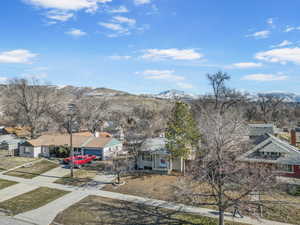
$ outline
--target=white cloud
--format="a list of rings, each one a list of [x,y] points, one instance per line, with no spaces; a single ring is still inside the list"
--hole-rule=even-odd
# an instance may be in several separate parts
[[[160,60],[164,59],[181,60],[194,60],[201,59],[203,56],[204,55],[198,52],[194,49],[180,49],[172,48],[170,49],[149,49],[145,50],[145,54],[141,56],[143,57],[141,58],[147,59]]]
[[[259,31],[249,35],[246,36],[249,37],[253,37],[259,39],[261,39],[268,38],[271,33],[269,30],[261,30],[263,31]]]
[[[78,37],[87,35],[87,33],[83,31],[82,31],[79,29],[74,29],[74,28],[66,32],[65,33],[74,37]]]
[[[256,68],[264,66],[262,64],[262,63],[245,62],[240,62],[242,63],[236,63],[231,65],[230,68],[244,69],[249,68]]]
[[[85,10],[85,12],[91,13],[92,12],[96,12],[99,7],[99,4],[107,3],[113,1],[111,0],[22,0],[25,2],[34,6],[48,10],[46,13],[46,17],[53,20],[56,21],[63,21],[63,22],[68,20],[74,16],[74,11]],[[54,24],[55,22],[51,21],[50,24]]]
[[[272,18],[268,18],[267,20],[267,24],[272,25],[274,24],[274,19]]]
[[[144,75],[144,78],[147,79],[165,80],[172,81],[182,81],[186,79],[182,76],[179,76],[174,74],[175,71],[171,70],[145,70],[144,72],[140,73],[138,73]]]
[[[26,2],[35,6],[48,9],[68,10],[75,10],[73,11],[84,9],[88,11],[93,11],[97,10],[98,6],[98,3],[105,3],[113,1],[111,0],[23,0]]]
[[[130,34],[129,30],[121,25],[122,24],[113,23],[109,23],[101,22],[98,24],[104,27],[113,31],[115,31],[118,33],[116,34],[111,34],[111,37],[116,37],[113,35],[119,36],[117,35],[126,34]]]
[[[293,44],[294,43],[287,40],[285,40],[283,41],[277,45],[271,46],[272,48],[275,47],[283,47],[288,46]]]
[[[126,17],[120,16],[117,16],[113,17],[113,20],[118,23],[123,23],[127,24],[131,26],[134,26],[136,24],[136,20],[134,19],[133,19]]]
[[[113,55],[108,57],[111,59],[116,60],[128,60],[132,58],[131,56],[126,55],[120,56],[122,55]]]
[[[300,48],[296,47],[292,48],[280,48],[262,52],[257,53],[255,56],[255,58],[261,60],[269,62],[285,64],[288,62],[292,62],[298,64],[300,64]]]
[[[290,32],[296,30],[300,30],[300,27],[287,26],[285,30],[283,31],[286,32]]]
[[[151,3],[151,0],[134,0],[134,4],[136,5],[140,5],[149,4]]]
[[[128,13],[129,11],[126,6],[121,6],[118,8],[108,10],[108,12],[113,13]]]
[[[68,20],[74,16],[74,14],[70,12],[58,10],[51,10],[46,13],[46,17],[53,20],[64,22]]]
[[[16,49],[16,50],[1,52],[0,53],[0,63],[20,63],[24,64],[31,63],[31,60],[37,56],[37,54],[33,53],[28,50],[24,49]]]
[[[189,89],[193,88],[193,85],[188,83],[182,82],[177,82],[176,84],[181,88],[185,89]]]
[[[241,79],[245,80],[262,81],[260,82],[273,81],[280,81],[288,79],[288,76],[282,75],[265,74],[252,74],[245,76]]]

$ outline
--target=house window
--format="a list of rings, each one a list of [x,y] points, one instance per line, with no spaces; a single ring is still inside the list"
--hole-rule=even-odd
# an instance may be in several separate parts
[[[24,153],[28,154],[32,152],[32,148],[30,147],[24,147]]]
[[[280,171],[291,173],[293,173],[294,172],[293,165],[280,165],[279,170],[280,168]]]
[[[152,161],[152,155],[144,153],[143,155],[142,153],[142,160],[145,161]]]
[[[167,160],[164,158],[160,158],[160,167],[162,168],[166,168],[167,166]]]

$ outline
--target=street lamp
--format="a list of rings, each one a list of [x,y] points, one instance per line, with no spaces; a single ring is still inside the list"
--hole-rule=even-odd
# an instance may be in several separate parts
[[[74,104],[68,104],[68,108],[69,124],[69,129],[70,139],[70,155],[71,159],[70,172],[71,177],[75,176],[74,175],[73,171],[74,167],[74,156],[73,143],[72,139],[73,139],[72,135],[73,127],[73,120],[75,113],[76,105]]]

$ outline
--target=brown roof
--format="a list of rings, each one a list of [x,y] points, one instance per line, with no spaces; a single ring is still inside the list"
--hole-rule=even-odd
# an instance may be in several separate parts
[[[9,134],[14,134],[20,137],[23,137],[30,136],[30,132],[31,128],[29,127],[7,127],[3,129]]]
[[[51,135],[43,135],[36,139],[29,140],[28,143],[29,143],[33,146],[59,146],[70,145],[70,135],[68,134],[53,134]],[[103,147],[113,138],[99,137],[81,135],[77,135],[75,134],[72,141],[73,147]]]
[[[94,138],[88,141],[88,143],[86,143],[84,147],[88,147],[93,148],[91,147],[99,146],[103,147],[113,138],[103,137],[97,137],[99,138]]]

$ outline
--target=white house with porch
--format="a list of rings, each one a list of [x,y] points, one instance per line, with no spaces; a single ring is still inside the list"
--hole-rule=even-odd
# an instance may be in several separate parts
[[[138,169],[145,170],[150,170],[158,172],[164,172],[168,173],[172,171],[177,171],[182,172],[183,170],[183,159],[181,158],[177,158],[175,159],[171,157],[171,153],[166,149],[166,139],[164,138],[150,138],[145,140],[141,147],[141,149],[138,154],[137,167]]]

